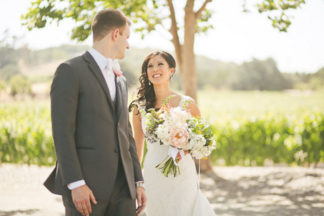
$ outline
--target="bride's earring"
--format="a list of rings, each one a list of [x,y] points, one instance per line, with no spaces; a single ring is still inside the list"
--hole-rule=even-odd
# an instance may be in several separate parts
[[[175,73],[175,72],[174,70],[171,74],[170,79],[171,80]]]

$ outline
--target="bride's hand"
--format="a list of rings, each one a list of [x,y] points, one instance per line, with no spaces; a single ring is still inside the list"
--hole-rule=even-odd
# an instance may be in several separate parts
[[[182,158],[180,153],[179,151],[176,158],[178,161],[179,162],[180,162]],[[184,155],[186,155],[190,152],[188,150],[184,150]]]

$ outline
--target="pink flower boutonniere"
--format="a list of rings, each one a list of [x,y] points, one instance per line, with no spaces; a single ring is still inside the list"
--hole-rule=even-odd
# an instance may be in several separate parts
[[[117,59],[116,59],[112,61],[114,62],[113,63],[112,67],[114,74],[118,77],[122,76],[123,74],[124,73],[120,70],[120,66]]]
[[[114,70],[114,74],[118,77],[122,76],[123,74],[123,72],[119,70]]]

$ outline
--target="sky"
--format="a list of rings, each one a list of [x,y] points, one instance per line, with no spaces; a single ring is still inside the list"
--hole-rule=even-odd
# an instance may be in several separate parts
[[[270,22],[264,14],[259,14],[254,7],[250,7],[251,12],[247,13],[242,13],[242,6],[243,0],[215,0],[207,7],[213,11],[213,15],[211,21],[214,27],[206,33],[197,35],[195,43],[195,52],[196,54],[223,61],[241,63],[245,61],[249,61],[254,58],[263,59],[270,57],[274,58],[278,64],[278,68],[283,72],[302,72],[311,73],[316,71],[324,66],[324,0],[309,0],[299,9],[292,11],[291,14],[293,16],[292,23],[287,33],[280,32],[272,27]],[[25,13],[30,5],[31,0],[1,0],[0,15],[0,38],[3,38],[3,32],[7,29],[11,35],[19,36],[20,39],[18,45],[27,45],[33,49],[38,49],[65,44],[78,44],[78,42],[70,40],[71,30],[75,24],[71,21],[63,21],[58,27],[55,23],[43,29],[37,29],[29,31],[21,25],[20,15]],[[141,48],[148,47],[156,49],[165,49],[172,52],[174,49],[170,41],[170,36],[161,31],[157,31],[148,35],[143,40],[138,33],[133,32],[129,41],[131,47],[136,47]],[[91,45],[90,38],[82,43]],[[252,0],[256,2],[259,0]]]

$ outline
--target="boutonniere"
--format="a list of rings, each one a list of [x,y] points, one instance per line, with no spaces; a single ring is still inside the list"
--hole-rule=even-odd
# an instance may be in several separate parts
[[[113,59],[112,69],[114,73],[117,77],[119,77],[123,75],[123,73],[120,68],[120,66],[117,59],[115,59],[114,61]]]

